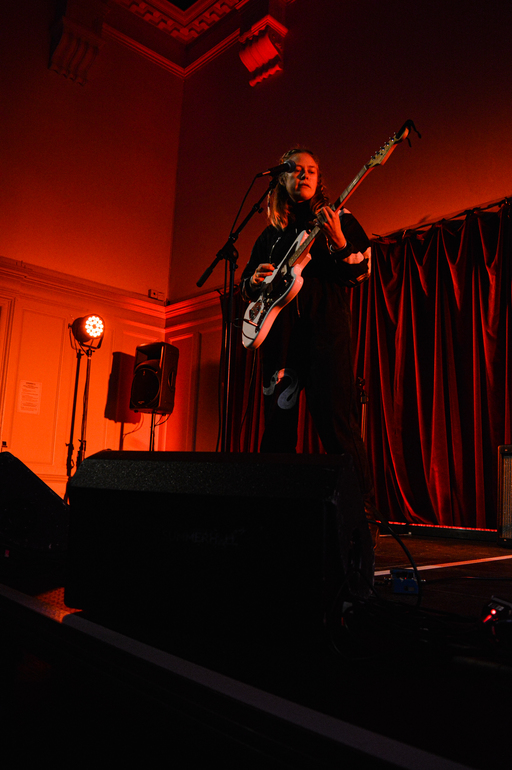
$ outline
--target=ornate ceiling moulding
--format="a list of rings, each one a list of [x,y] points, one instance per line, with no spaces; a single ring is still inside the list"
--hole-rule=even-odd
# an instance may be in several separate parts
[[[267,15],[252,26],[250,30],[240,36],[240,47],[239,56],[251,75],[250,84],[252,86],[277,73],[282,71],[283,67],[282,60],[284,38],[288,30],[271,16]]]
[[[166,0],[149,0],[145,2],[138,0],[112,0],[141,18],[184,43],[190,43],[214,25],[239,5],[241,0],[218,0],[214,2],[210,0],[199,0],[186,11],[181,10]]]
[[[186,11],[181,10],[167,0],[110,0],[112,2],[173,38],[185,47],[180,61],[173,57],[173,63],[163,61],[162,57],[148,56],[156,63],[186,78],[238,40],[240,47],[240,57],[250,74],[250,84],[255,85],[283,69],[283,42],[288,30],[284,24],[286,6],[295,0],[198,0]],[[122,32],[106,26],[105,33],[126,45],[128,38]],[[145,56],[147,50],[139,39],[130,46]],[[202,36],[211,30],[212,35]]]
[[[106,38],[114,39],[179,77],[186,78],[238,41],[240,48],[240,58],[250,74],[250,84],[254,85],[283,70],[283,42],[287,32],[285,24],[285,9],[293,0],[198,0],[185,12],[166,0],[67,0],[65,14],[58,19],[52,30],[53,40],[49,68],[82,85],[86,83],[89,71]],[[108,13],[108,23],[104,23]]]
[[[107,5],[108,0],[68,0],[65,14],[57,20],[52,30],[52,45],[49,68],[54,71],[77,83],[84,85],[87,81],[89,71],[97,56],[104,42],[101,36],[103,21],[108,10]]]

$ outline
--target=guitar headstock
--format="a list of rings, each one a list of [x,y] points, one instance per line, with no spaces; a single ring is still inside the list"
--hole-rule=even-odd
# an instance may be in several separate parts
[[[387,160],[397,144],[401,142],[408,137],[411,129],[414,129],[421,139],[421,136],[415,127],[412,120],[408,120],[380,149],[380,150],[373,155],[367,165],[368,168],[379,165],[383,165]]]

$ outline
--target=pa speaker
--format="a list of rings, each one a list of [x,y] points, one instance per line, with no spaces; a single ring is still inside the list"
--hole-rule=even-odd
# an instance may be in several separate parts
[[[0,544],[3,550],[15,553],[40,552],[62,552],[66,550],[68,529],[68,507],[61,498],[20,461],[8,452],[2,452],[0,457]]]
[[[498,541],[503,545],[512,547],[512,446],[508,445],[503,445],[498,447],[498,510],[497,514],[498,536]]]
[[[159,342],[138,346],[136,352],[130,400],[130,408],[135,411],[168,414],[172,413],[174,406],[176,378],[179,352],[176,347],[168,343]]]
[[[68,579],[65,590],[66,605],[108,618],[123,618],[146,629],[156,624],[171,635],[219,648],[264,644],[290,651],[298,644],[322,636],[330,607],[343,592],[367,596],[373,580],[373,551],[362,500],[351,463],[345,457],[238,454],[104,451],[85,459],[70,483],[69,495],[71,514]]]
[[[112,355],[112,363],[108,386],[107,401],[105,408],[105,417],[110,420],[122,423],[139,423],[142,417],[130,409],[131,386],[133,378],[135,360],[135,356],[116,351]]]

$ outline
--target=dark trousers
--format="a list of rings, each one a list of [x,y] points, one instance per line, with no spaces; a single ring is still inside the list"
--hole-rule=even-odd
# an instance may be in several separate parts
[[[355,470],[363,495],[369,495],[373,488],[365,446],[360,434],[359,417],[359,403],[354,381],[350,333],[350,315],[346,303],[339,301],[328,288],[321,295],[312,297],[298,295],[301,299],[300,306],[296,300],[284,308],[277,317],[263,346],[263,379],[265,418],[265,429],[260,448],[260,452],[292,453],[296,451],[300,391],[304,389],[309,411],[326,452],[332,454],[348,454],[352,456]]]

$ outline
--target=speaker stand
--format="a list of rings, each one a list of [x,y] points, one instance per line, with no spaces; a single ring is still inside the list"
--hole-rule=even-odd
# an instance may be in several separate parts
[[[153,452],[154,450],[155,428],[155,418],[157,413],[154,410],[151,414],[150,438],[149,447],[149,451]]]

